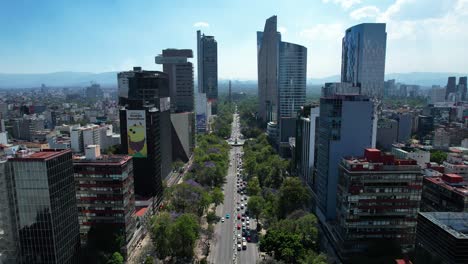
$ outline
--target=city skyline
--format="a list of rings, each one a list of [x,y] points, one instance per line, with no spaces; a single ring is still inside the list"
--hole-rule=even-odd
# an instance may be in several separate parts
[[[224,3],[205,1],[195,3],[185,2],[173,7],[167,2],[147,2],[136,5],[130,2],[114,1],[68,3],[64,4],[57,1],[8,3],[0,17],[0,23],[8,26],[1,29],[3,37],[0,46],[0,56],[3,62],[0,66],[1,73],[43,73],[65,71],[94,72],[121,71],[137,66],[152,70],[161,70],[154,63],[154,57],[164,48],[188,48],[196,51],[195,33],[198,29],[209,35],[215,35],[219,45],[219,79],[256,79],[256,31],[262,30],[265,18],[276,15],[281,19],[277,29],[290,41],[305,46],[308,50],[308,79],[340,74],[341,42],[347,28],[361,23],[372,22],[383,22],[387,24],[388,41],[387,46],[386,72],[464,72],[468,65],[468,61],[459,59],[464,46],[456,44],[468,39],[467,25],[468,1],[464,0],[433,1],[430,5],[421,0],[387,0],[383,1],[323,0],[311,2],[303,1],[283,2],[267,5],[262,1],[254,3],[239,1]],[[167,26],[159,26],[163,22]]]

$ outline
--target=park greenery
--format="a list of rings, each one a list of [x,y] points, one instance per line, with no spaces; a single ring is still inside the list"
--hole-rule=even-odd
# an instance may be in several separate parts
[[[288,175],[289,163],[278,156],[278,155],[268,142],[266,135],[262,134],[255,138],[247,141],[244,146],[244,177],[248,180],[246,191],[250,196],[247,206],[251,215],[263,224],[257,225],[259,229],[266,228],[266,234],[260,237],[260,250],[266,252],[274,258],[277,263],[313,263],[317,264],[326,263],[326,257],[318,253],[317,239],[318,241],[317,218],[312,214],[307,212],[310,207],[310,194],[299,178]]]
[[[229,146],[225,140],[214,134],[197,136],[197,146],[194,151],[194,158],[183,183],[165,188],[162,211],[152,218],[150,224],[150,233],[159,259],[167,260],[175,262],[183,262],[193,259],[195,246],[198,240],[203,241],[202,233],[209,239],[213,231],[213,223],[219,220],[213,209],[224,201],[224,194],[221,187],[224,183],[229,163]],[[208,245],[203,251],[207,254]],[[178,163],[175,167],[181,167]]]
[[[213,133],[218,136],[225,139],[229,138],[231,134],[231,131],[233,119],[232,113],[233,115],[234,109],[233,104],[230,103],[226,101],[221,101],[218,103],[217,114],[212,127],[213,129]]]
[[[168,212],[162,212],[151,219],[151,234],[158,258],[163,260],[169,258],[173,260],[188,260],[193,258],[195,243],[199,236],[199,231],[200,227],[198,218],[194,214],[186,213],[179,215],[175,214],[171,214]]]
[[[256,114],[258,105],[256,97],[253,97],[240,101],[238,105],[238,109],[240,118],[241,128],[241,133],[247,138],[256,138],[264,132],[258,127],[258,122],[256,118]]]
[[[213,134],[207,135],[199,135],[197,138],[197,146],[194,151],[194,160],[192,165],[190,168],[186,178],[188,179],[192,179],[202,185],[210,187],[220,187],[224,184],[229,162],[229,150],[230,148],[227,142],[223,139]]]

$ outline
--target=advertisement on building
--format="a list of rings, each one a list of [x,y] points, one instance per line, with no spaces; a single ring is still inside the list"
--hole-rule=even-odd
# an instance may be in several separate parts
[[[198,131],[205,131],[206,129],[206,115],[204,114],[197,114],[196,119],[196,127]]]
[[[127,125],[127,129],[128,151],[128,155],[132,156],[136,158],[141,157],[147,157],[147,152],[146,129],[146,125],[145,110],[126,110]]]

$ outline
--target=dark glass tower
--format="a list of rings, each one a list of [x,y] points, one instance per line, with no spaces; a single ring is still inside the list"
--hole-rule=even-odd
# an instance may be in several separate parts
[[[385,61],[386,51],[386,37],[387,39],[386,26],[384,23],[363,23],[347,29],[345,35],[342,40],[342,54],[341,77],[341,82],[346,82],[351,83],[355,86],[361,88],[360,93],[371,97],[382,97],[384,88]]]
[[[78,215],[73,174],[72,154],[70,150],[49,150],[35,153],[22,155],[9,160],[12,166],[17,218],[20,258],[20,263],[35,263],[48,264],[77,263],[77,254],[80,244]]]
[[[209,101],[212,103],[212,114],[216,114],[216,104],[218,97],[218,68],[217,43],[214,36],[207,36],[201,33],[201,31],[197,31],[197,52],[198,74],[198,93],[206,93],[207,99]]]
[[[172,160],[169,82],[167,74],[156,71],[143,71],[138,66],[132,71],[118,73],[119,91],[119,103],[122,108],[120,111],[120,124],[122,149],[124,153],[133,156],[134,168],[134,178],[135,194],[144,197],[152,197],[156,196],[159,200],[162,196],[162,180],[170,173]]]

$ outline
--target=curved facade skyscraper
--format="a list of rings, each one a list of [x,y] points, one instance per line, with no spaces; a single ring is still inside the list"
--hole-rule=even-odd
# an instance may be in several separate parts
[[[306,88],[307,56],[307,49],[303,46],[291,43],[281,41],[281,35],[277,30],[277,17],[273,16],[266,20],[265,28],[263,32],[257,32],[258,85],[259,107],[258,111],[260,119],[264,122],[272,124],[271,127],[277,126],[276,136],[274,140],[281,149],[282,144],[289,149],[289,138],[295,136],[296,114],[300,107],[305,104]]]
[[[385,23],[363,23],[347,29],[342,41],[342,57],[341,82],[346,82],[351,83],[355,86],[361,88],[360,93],[368,96],[381,98],[383,94],[385,68],[386,42],[387,36]]]

